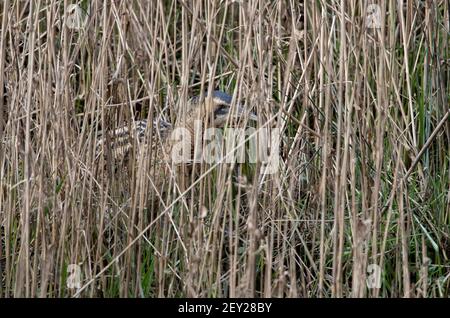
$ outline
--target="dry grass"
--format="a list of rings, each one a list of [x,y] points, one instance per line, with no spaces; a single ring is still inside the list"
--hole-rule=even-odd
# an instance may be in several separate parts
[[[137,297],[222,296],[275,297],[448,297],[450,289],[449,98],[449,9],[447,1],[374,1],[380,5],[380,28],[366,28],[367,1],[348,0],[316,1],[144,1],[79,1],[88,15],[78,29],[63,23],[74,14],[65,10],[74,1],[42,0],[31,1],[3,0],[0,5],[0,171],[0,297]],[[129,163],[93,159],[99,130],[110,130],[129,123],[133,119],[163,117],[174,123],[186,104],[187,98],[211,87],[225,90],[259,114],[258,126],[282,127],[282,164],[277,174],[263,175],[259,164],[202,166],[202,177],[181,185],[176,175],[168,175],[163,187],[155,190],[150,175],[155,166],[152,154],[139,155],[134,144]],[[79,264],[82,276],[81,289],[68,289],[68,265]],[[367,288],[371,263],[381,268],[381,288]]]

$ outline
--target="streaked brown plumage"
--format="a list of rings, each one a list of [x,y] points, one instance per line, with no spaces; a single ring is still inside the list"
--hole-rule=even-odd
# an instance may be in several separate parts
[[[211,127],[218,128],[223,128],[231,116],[236,120],[240,120],[241,117],[245,117],[245,109],[238,104],[234,110],[231,107],[232,99],[230,95],[220,91],[213,91],[211,95],[199,96],[190,99],[187,104],[184,114],[179,116],[176,121],[174,126],[162,119],[158,119],[153,122],[153,131],[148,135],[151,139],[146,140],[146,131],[149,127],[147,120],[143,120],[137,121],[131,124],[131,134],[129,126],[123,126],[110,133],[106,136],[102,136],[97,144],[96,152],[97,158],[107,151],[111,151],[112,156],[117,162],[126,157],[133,145],[138,146],[139,152],[151,143],[154,161],[158,166],[152,167],[154,172],[150,174],[153,183],[156,188],[160,189],[162,184],[167,177],[167,168],[171,166],[171,152],[174,141],[171,137],[171,133],[177,128],[185,128],[193,137],[194,133],[194,123],[198,119],[203,129]],[[256,120],[256,116],[252,113],[248,113],[248,119],[252,120]],[[193,154],[194,142],[190,146]]]

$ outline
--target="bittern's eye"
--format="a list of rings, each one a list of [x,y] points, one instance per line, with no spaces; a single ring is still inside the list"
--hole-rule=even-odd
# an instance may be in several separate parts
[[[227,115],[229,112],[229,106],[227,105],[222,105],[220,106],[215,110],[214,115],[216,117]]]

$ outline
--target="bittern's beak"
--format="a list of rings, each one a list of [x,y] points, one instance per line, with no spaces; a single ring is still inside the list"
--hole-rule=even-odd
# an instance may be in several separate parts
[[[222,125],[226,123],[229,115],[237,122],[245,122],[246,117],[249,121],[254,121],[256,122],[258,118],[256,114],[252,112],[241,106],[237,106],[237,109],[233,112],[229,106],[224,106],[215,111],[215,121],[218,126]]]
[[[237,109],[237,111],[235,115],[238,119],[241,118],[248,118],[248,120],[253,121],[257,121],[258,119],[257,115],[253,112],[251,111],[247,111],[244,107],[240,106],[238,106]]]

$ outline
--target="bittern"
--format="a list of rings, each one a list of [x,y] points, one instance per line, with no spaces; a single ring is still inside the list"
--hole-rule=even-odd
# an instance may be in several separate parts
[[[149,125],[147,120],[142,120],[136,121],[129,126],[124,126],[117,129],[107,136],[103,136],[97,143],[97,155],[101,155],[109,142],[112,155],[116,160],[126,157],[133,144],[138,145],[140,150],[151,143],[152,151],[156,152],[156,162],[164,165],[154,169],[155,173],[150,174],[156,188],[160,188],[164,180],[166,179],[165,172],[171,160],[172,148],[174,141],[171,135],[174,130],[178,128],[184,129],[190,136],[186,140],[192,143],[187,147],[193,155],[194,151],[194,134],[198,133],[196,123],[200,123],[200,132],[207,128],[223,128],[228,122],[231,126],[235,122],[250,120],[254,122],[257,118],[255,114],[251,112],[247,112],[243,106],[237,104],[232,110],[232,97],[228,94],[224,92],[216,90],[209,95],[206,93],[202,96],[196,96],[188,100],[184,113],[179,115],[173,126],[163,119],[156,119],[153,123],[149,141],[145,140],[146,131]]]

